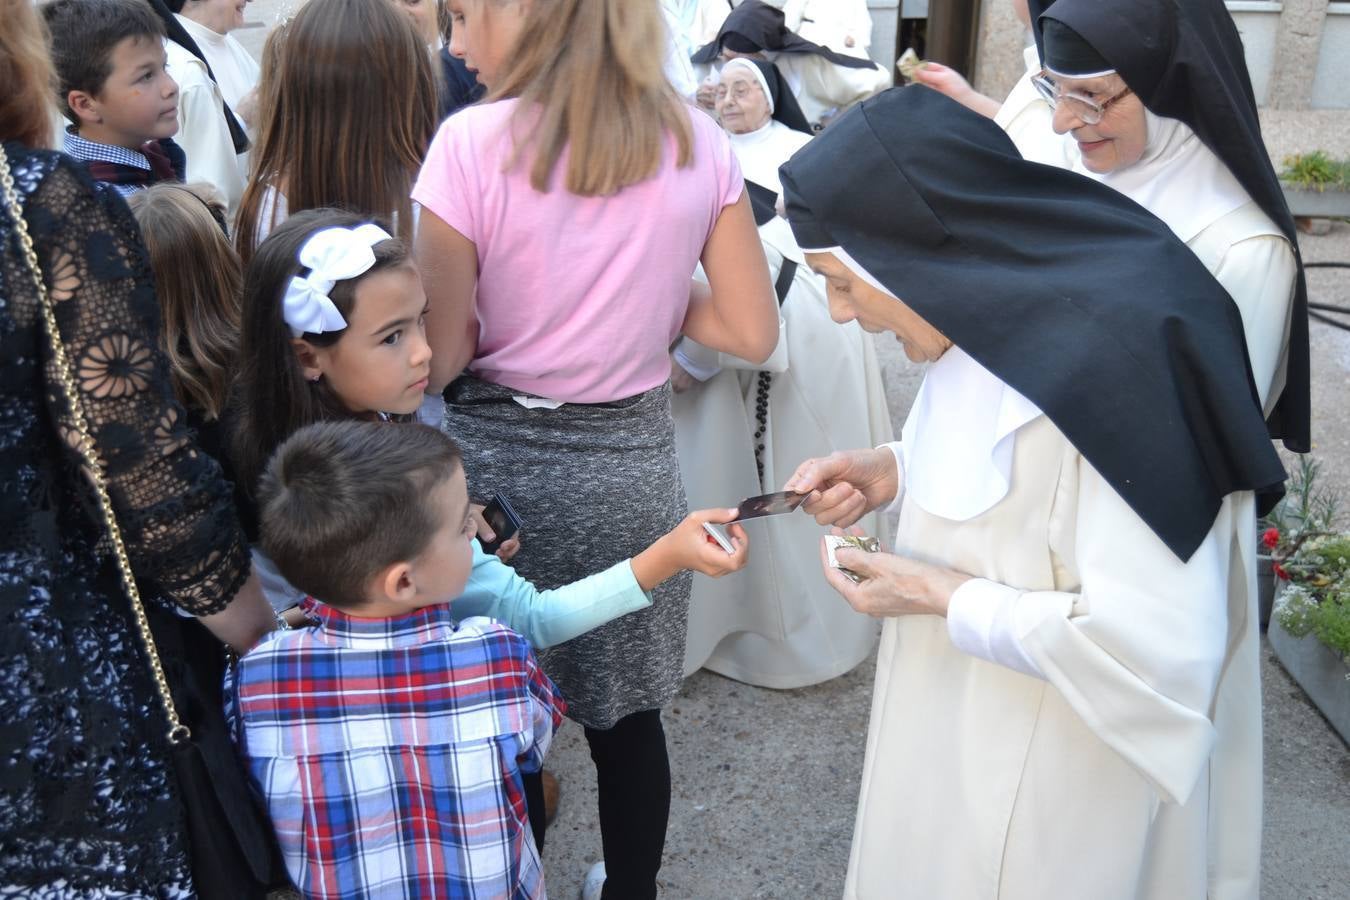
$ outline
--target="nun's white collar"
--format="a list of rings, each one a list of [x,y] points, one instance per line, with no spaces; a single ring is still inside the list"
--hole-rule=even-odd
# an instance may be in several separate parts
[[[940,359],[930,365],[901,433],[906,497],[930,514],[954,521],[966,521],[984,513],[1001,501],[1010,490],[1015,431],[1042,415],[1042,410],[954,345]],[[829,253],[873,287],[892,297],[896,296],[839,246],[805,252]]]
[[[1167,224],[1180,240],[1188,242],[1214,222],[1251,201],[1251,197],[1219,157],[1203,143],[1191,128],[1180,120],[1159,116],[1145,108],[1147,143],[1141,159],[1134,164],[1106,174],[1096,174],[1087,169],[1075,149],[1073,170],[1114,188],[1147,209]]]

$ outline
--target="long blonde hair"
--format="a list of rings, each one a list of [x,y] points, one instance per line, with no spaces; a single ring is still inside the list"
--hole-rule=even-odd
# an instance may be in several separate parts
[[[568,154],[564,185],[567,191],[582,196],[607,196],[654,175],[661,165],[668,134],[676,137],[679,167],[692,163],[693,140],[688,108],[666,79],[662,63],[668,34],[657,0],[533,0],[510,60],[489,100],[520,97],[517,133],[528,131],[528,137],[517,141],[517,163],[524,153],[532,152],[531,183],[537,190],[548,191],[564,149]],[[478,0],[500,4],[504,0]]]
[[[0,85],[4,86],[0,93],[0,140],[14,140],[30,147],[46,147],[50,145],[54,130],[54,98],[56,94],[56,81],[46,42],[45,28],[31,0],[0,0]]]
[[[339,207],[396,223],[399,236],[410,243],[414,227],[410,195],[413,182],[437,125],[437,87],[427,50],[409,17],[386,0],[310,0],[266,46],[259,90],[260,129],[251,161],[252,176],[241,201],[235,237],[237,250],[247,265],[257,244],[263,198],[269,186],[284,194],[289,215],[312,208]]]
[[[210,186],[162,183],[128,197],[128,202],[139,224],[149,256],[162,317],[161,348],[169,358],[171,380],[178,399],[184,406],[200,410],[208,421],[218,418],[224,408],[238,355],[241,318],[242,267],[223,230],[223,207],[213,214]]]

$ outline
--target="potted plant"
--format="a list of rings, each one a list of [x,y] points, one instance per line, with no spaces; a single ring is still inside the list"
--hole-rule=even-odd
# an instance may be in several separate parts
[[[1281,582],[1268,632],[1272,648],[1281,663],[1344,739],[1350,742],[1350,533],[1336,530],[1336,497],[1317,487],[1318,463],[1303,456],[1286,497],[1267,520],[1261,541],[1272,551],[1272,568]]]
[[[1350,161],[1332,160],[1324,151],[1318,151],[1290,156],[1284,160],[1285,168],[1280,174],[1283,189],[1292,214],[1296,217],[1323,218],[1338,218],[1350,216]]]

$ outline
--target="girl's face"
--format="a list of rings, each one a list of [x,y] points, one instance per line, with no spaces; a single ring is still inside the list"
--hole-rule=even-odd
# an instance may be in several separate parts
[[[437,17],[437,0],[393,0],[396,6],[402,9],[410,18],[424,43],[430,46],[437,44],[439,31]]]
[[[490,90],[502,72],[515,47],[529,9],[529,0],[448,0],[451,22],[450,54],[464,60],[467,67],[476,74],[477,80]]]
[[[410,265],[388,268],[364,277],[356,287],[355,300],[347,318],[348,326],[336,344],[322,348],[297,337],[293,342],[306,379],[322,378],[350,412],[362,416],[380,413],[411,414],[419,408],[428,382],[431,352],[424,333],[427,301],[418,272]]]

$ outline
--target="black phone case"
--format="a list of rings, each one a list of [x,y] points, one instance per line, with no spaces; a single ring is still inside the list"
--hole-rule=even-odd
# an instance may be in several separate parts
[[[492,554],[506,541],[516,534],[523,523],[505,496],[498,494],[484,507],[483,517],[496,534],[495,540],[481,543],[484,553]]]

